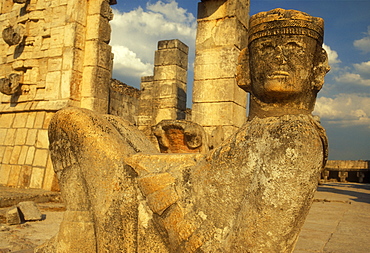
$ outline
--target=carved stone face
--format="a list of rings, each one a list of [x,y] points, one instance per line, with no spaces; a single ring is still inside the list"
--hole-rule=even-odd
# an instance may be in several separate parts
[[[288,100],[295,99],[299,96],[312,90],[312,81],[314,77],[314,70],[317,52],[317,41],[311,37],[300,35],[278,35],[276,36],[262,37],[252,42],[249,47],[250,57],[250,70],[252,89],[253,95],[263,101],[280,100]]]

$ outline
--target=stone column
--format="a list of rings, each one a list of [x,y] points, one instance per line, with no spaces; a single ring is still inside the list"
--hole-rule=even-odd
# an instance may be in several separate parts
[[[155,53],[155,63],[153,80],[156,93],[157,106],[154,111],[155,115],[154,120],[156,124],[165,119],[170,120],[185,119],[186,101],[187,79],[188,51],[188,46],[178,40],[165,40],[158,42],[158,49]]]
[[[108,113],[109,87],[112,75],[113,59],[113,55],[111,52],[111,47],[109,44],[111,33],[111,29],[109,21],[113,19],[112,11],[107,0],[100,0],[98,1],[88,1],[86,16],[86,24],[85,53],[83,61],[83,72],[81,92],[81,107],[86,108],[101,113]]]
[[[195,58],[192,117],[193,121],[203,126],[210,135],[217,126],[222,126],[226,137],[239,128],[246,121],[246,114],[247,94],[236,85],[235,76],[238,56],[241,49],[247,46],[247,37],[249,14],[249,0],[203,0],[198,5],[198,27],[196,41],[196,56]]]
[[[143,131],[146,136],[150,138],[153,143],[156,140],[152,132],[151,128],[154,124],[154,112],[155,104],[154,106],[156,92],[154,88],[153,76],[146,76],[141,78],[141,83],[140,96],[138,106],[138,112],[137,125],[139,130]]]
[[[163,120],[178,120],[185,119],[186,102],[187,78],[188,52],[188,46],[178,40],[166,40],[158,42],[158,49],[155,53],[155,59],[154,76],[141,77],[141,93],[139,101],[138,120],[137,124],[140,130],[156,144],[156,139],[152,133],[152,127]]]

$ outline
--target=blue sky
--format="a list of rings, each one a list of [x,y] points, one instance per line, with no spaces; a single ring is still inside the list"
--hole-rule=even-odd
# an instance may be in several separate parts
[[[326,77],[324,87],[319,94],[314,114],[319,115],[326,130],[329,138],[330,159],[353,160],[361,159],[370,161],[370,0],[292,0],[288,1],[272,0],[251,0],[250,15],[263,11],[267,11],[275,8],[294,9],[306,12],[311,15],[325,18],[325,33],[324,46],[329,55],[329,62],[332,68]],[[115,17],[111,23],[113,31],[111,44],[115,55],[113,77],[138,88],[140,84],[140,76],[152,75],[154,56],[158,40],[179,39],[189,46],[188,107],[191,107],[192,66],[194,59],[194,50],[196,27],[196,17],[198,0],[137,0],[133,1],[125,0],[118,0],[118,4],[113,6]]]

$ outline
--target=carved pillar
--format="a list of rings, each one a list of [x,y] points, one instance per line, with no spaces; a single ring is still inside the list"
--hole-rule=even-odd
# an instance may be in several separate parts
[[[157,108],[155,108],[155,115],[154,119],[156,124],[163,120],[168,120],[185,119],[186,101],[187,79],[188,51],[188,46],[178,40],[166,40],[158,42],[158,49],[155,54],[154,80],[153,80],[156,91]]]
[[[246,111],[247,97],[245,92],[237,87],[235,80],[237,61],[240,50],[247,46],[247,37],[249,13],[249,0],[203,0],[198,5],[198,26],[196,42],[196,51],[194,75],[193,100],[193,121],[201,125],[210,133],[219,125],[223,126],[226,137],[239,128],[246,121]]]

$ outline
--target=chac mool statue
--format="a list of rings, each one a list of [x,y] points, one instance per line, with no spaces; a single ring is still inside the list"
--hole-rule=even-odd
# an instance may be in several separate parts
[[[124,121],[113,116],[102,116],[84,109],[68,108],[57,113],[49,126],[50,148],[55,170],[58,176],[63,196],[66,202],[67,210],[58,235],[47,244],[39,248],[37,252],[292,252],[316,191],[319,176],[327,160],[327,140],[324,130],[311,114],[314,108],[316,95],[323,85],[325,75],[329,69],[326,52],[322,49],[323,35],[323,20],[295,10],[277,9],[250,17],[249,46],[241,52],[237,75],[237,84],[251,95],[249,118],[242,128],[216,148],[204,154],[159,154],[143,134]]]

